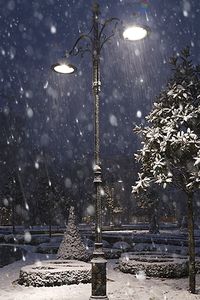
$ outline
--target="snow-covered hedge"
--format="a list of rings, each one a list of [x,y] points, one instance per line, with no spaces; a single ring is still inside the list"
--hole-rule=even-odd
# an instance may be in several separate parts
[[[113,249],[119,249],[123,251],[127,251],[130,250],[131,246],[126,242],[120,241],[113,244]]]
[[[0,243],[4,242],[5,240],[4,239],[4,235],[2,234],[0,234]]]
[[[22,249],[19,247],[13,245],[9,245],[4,244],[0,245],[0,267],[13,263],[13,262],[21,259],[26,252],[26,250]]]
[[[56,243],[44,243],[40,244],[37,248],[37,252],[39,253],[46,254],[56,254],[58,250],[60,244]]]
[[[142,272],[148,276],[152,277],[171,278],[178,278],[183,277],[188,275],[188,261],[187,257],[176,255],[172,255],[159,253],[143,252],[139,252],[137,253],[124,253],[119,260],[119,268],[122,272],[127,273],[135,274],[136,275]]]
[[[108,259],[118,259],[121,255],[122,251],[121,249],[117,249],[105,248],[104,250],[105,258]]]
[[[9,244],[14,243],[14,235],[12,234],[7,234],[9,235],[5,235],[4,238],[5,243],[11,243]]]
[[[30,244],[34,245],[38,245],[42,243],[47,243],[51,240],[50,239],[48,236],[42,235],[32,235],[31,241]]]
[[[91,264],[79,261],[69,260],[53,260],[49,261],[42,261],[39,263],[33,265],[29,265],[24,267],[20,270],[20,274],[19,278],[18,283],[22,285],[39,287],[46,286],[55,286],[84,283],[87,283],[91,281]]]
[[[51,238],[50,241],[50,243],[54,244],[58,243],[56,244],[60,244],[63,238],[63,235],[59,235],[61,236],[56,236]]]
[[[158,244],[152,243],[138,243],[134,245],[133,250],[137,252],[150,251],[154,251],[164,253],[173,253],[177,254],[186,255],[188,254],[188,249],[187,247],[183,247],[171,245]]]

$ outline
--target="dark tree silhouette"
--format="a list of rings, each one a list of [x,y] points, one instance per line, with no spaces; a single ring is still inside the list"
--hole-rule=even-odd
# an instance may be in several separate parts
[[[154,234],[158,234],[159,232],[159,197],[156,187],[152,187],[147,188],[149,189],[143,193],[142,193],[136,198],[138,207],[144,209],[148,216],[149,222],[149,233]]]

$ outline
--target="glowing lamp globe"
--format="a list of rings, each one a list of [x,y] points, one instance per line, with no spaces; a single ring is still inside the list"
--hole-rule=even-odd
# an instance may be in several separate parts
[[[132,41],[135,41],[144,39],[149,33],[149,32],[148,28],[142,27],[143,26],[139,26],[135,25],[137,26],[128,27],[123,33],[123,35],[124,39]]]
[[[52,64],[52,68],[51,66],[52,70],[58,73],[63,74],[71,74],[75,72],[76,71],[76,67],[74,65],[70,64],[69,65],[66,61],[64,62],[59,62],[53,65]]]

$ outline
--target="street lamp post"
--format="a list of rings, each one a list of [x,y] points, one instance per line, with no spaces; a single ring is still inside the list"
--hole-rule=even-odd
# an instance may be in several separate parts
[[[67,57],[51,67],[56,72],[63,74],[70,74],[76,71],[76,67],[68,63],[66,59],[70,56],[75,56],[79,54],[83,55],[86,52],[90,52],[92,59],[93,76],[92,81],[92,85],[94,100],[94,169],[93,167],[94,175],[94,183],[96,196],[95,203],[95,240],[93,256],[91,261],[92,267],[92,293],[90,300],[94,299],[99,300],[108,300],[106,288],[106,264],[107,262],[104,255],[102,244],[102,214],[101,191],[102,182],[100,156],[100,140],[99,119],[101,82],[100,79],[100,55],[104,44],[114,36],[115,32],[113,29],[108,37],[104,32],[105,28],[114,23],[114,30],[119,20],[116,18],[111,18],[107,20],[102,24],[99,19],[100,12],[99,5],[96,1],[94,2],[92,11],[93,15],[92,23],[92,27],[89,33],[80,35],[69,53],[67,53]],[[135,40],[143,39],[149,32],[148,27],[134,26],[124,31],[123,35],[124,39]],[[86,47],[79,46],[79,43],[84,40],[89,42],[84,46]]]
[[[95,209],[95,243],[94,248],[93,257],[91,261],[92,265],[92,294],[90,299],[108,299],[106,293],[106,261],[104,255],[102,244],[102,213],[101,192],[101,188],[102,180],[101,176],[100,157],[100,143],[99,120],[99,114],[100,92],[101,88],[100,73],[100,49],[101,45],[99,35],[99,6],[96,2],[93,7],[93,36],[92,47],[93,69],[93,80],[92,84],[94,99],[94,182],[96,194]]]

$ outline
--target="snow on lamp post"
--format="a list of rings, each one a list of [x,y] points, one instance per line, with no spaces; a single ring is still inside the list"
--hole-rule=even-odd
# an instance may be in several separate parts
[[[99,17],[100,13],[99,4],[95,2],[92,9],[93,16],[91,29],[88,34],[82,34],[79,36],[71,50],[67,53],[65,58],[52,66],[52,70],[58,73],[65,74],[71,74],[76,71],[76,67],[68,62],[67,59],[71,56],[83,55],[86,51],[91,54],[92,62],[92,75],[93,73],[92,85],[94,100],[94,169],[93,167],[94,175],[94,183],[96,196],[95,203],[95,244],[92,261],[91,259],[92,267],[92,294],[90,299],[108,299],[106,292],[106,265],[107,261],[105,259],[102,244],[102,205],[101,196],[102,182],[100,156],[100,141],[99,118],[100,90],[101,92],[100,67],[100,55],[103,47],[115,34],[115,29],[120,19],[114,18],[108,19],[102,22]],[[134,41],[143,39],[148,35],[149,31],[147,27],[133,26],[123,32],[124,39]],[[111,25],[114,27],[109,36],[105,34],[105,28]],[[84,48],[80,43],[82,41],[87,41]]]

